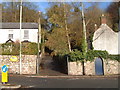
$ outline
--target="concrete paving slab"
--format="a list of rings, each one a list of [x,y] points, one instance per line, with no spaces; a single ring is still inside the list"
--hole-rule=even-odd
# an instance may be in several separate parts
[[[1,84],[1,89],[17,89],[21,87],[21,85],[17,85],[9,84],[3,84],[5,85]]]

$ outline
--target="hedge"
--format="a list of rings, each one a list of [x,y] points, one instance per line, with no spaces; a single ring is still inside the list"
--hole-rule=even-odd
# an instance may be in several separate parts
[[[1,44],[2,48],[2,55],[19,55],[20,45],[19,43],[3,43],[5,44]],[[38,52],[37,43],[26,42],[22,42],[21,46],[22,44],[22,49],[21,47],[22,51],[21,49],[22,52],[21,53],[25,55],[37,55]]]

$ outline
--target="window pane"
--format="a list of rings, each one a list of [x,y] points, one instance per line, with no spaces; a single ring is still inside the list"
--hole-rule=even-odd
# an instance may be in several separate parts
[[[28,30],[24,30],[24,38],[27,39],[29,38],[29,34]]]
[[[8,37],[9,39],[13,39],[13,34],[9,34]]]

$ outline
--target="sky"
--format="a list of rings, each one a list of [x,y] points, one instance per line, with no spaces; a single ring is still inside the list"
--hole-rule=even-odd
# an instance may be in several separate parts
[[[37,2],[36,5],[40,6],[38,7],[38,11],[41,11],[45,13],[45,10],[50,7],[49,6],[48,2]],[[103,10],[104,10],[109,6],[111,2],[99,2],[99,7]],[[88,7],[92,5],[89,3],[85,3],[86,5],[86,7]]]
[[[38,5],[38,11],[41,11],[45,13],[45,11],[49,6],[48,2],[37,2],[40,0],[38,0],[34,3],[37,5]],[[99,6],[102,10],[104,10],[109,6],[111,2],[98,2],[100,3]],[[89,7],[91,5],[88,3],[86,3],[86,7]],[[3,1],[5,0],[0,0],[0,3]],[[32,0],[33,1],[30,0],[28,1],[34,2],[35,0],[34,1]],[[112,0],[108,0],[110,1]],[[8,1],[9,1],[10,0],[8,0]],[[26,0],[24,0],[24,1],[25,1]],[[43,1],[44,1],[45,0],[43,0]]]
[[[100,7],[101,9],[105,9],[109,6],[111,2],[100,2],[99,8]]]

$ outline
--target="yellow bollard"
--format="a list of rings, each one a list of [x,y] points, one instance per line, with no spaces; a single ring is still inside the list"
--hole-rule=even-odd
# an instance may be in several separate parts
[[[3,65],[2,68],[2,83],[7,83],[8,81],[8,66],[7,65]]]

